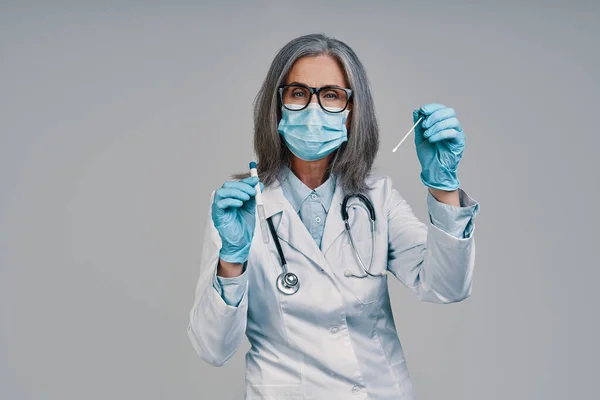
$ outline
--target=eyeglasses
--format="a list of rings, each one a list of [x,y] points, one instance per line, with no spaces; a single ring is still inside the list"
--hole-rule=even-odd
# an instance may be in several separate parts
[[[335,86],[325,86],[318,88],[300,84],[283,85],[278,88],[279,96],[281,102],[286,109],[294,111],[299,111],[304,109],[310,104],[313,94],[317,94],[318,103],[325,112],[336,113],[344,111],[348,104],[352,94],[352,90]]]

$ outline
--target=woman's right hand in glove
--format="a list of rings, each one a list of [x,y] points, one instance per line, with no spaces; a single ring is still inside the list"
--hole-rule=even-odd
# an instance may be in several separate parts
[[[256,191],[254,187],[260,180],[256,177],[250,177],[239,181],[226,182],[215,193],[212,208],[212,220],[222,240],[222,245],[219,255],[222,261],[237,264],[242,264],[247,261],[255,229]]]

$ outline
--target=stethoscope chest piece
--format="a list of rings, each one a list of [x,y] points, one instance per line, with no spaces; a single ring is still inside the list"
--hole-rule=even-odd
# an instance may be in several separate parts
[[[288,271],[287,267],[287,263],[284,255],[271,218],[269,217],[267,220],[270,231],[275,243],[277,250],[281,263],[283,271],[277,278],[276,285],[279,291],[284,294],[289,295],[295,294],[299,288],[299,281],[297,275],[293,273]]]
[[[294,273],[290,272],[283,272],[278,276],[277,281],[277,287],[283,294],[290,295],[294,294],[298,291],[299,287],[299,282],[298,278]]]

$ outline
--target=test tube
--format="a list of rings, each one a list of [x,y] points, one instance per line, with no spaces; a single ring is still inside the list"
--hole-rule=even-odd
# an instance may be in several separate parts
[[[264,244],[269,242],[269,233],[266,220],[260,187],[260,182],[255,185],[256,195],[255,197],[257,206],[257,211],[262,233],[263,240]],[[251,176],[258,177],[257,168],[256,162],[250,162],[249,165]]]

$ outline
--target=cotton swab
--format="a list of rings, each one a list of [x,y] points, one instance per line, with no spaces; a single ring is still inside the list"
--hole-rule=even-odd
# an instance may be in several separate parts
[[[397,152],[396,151],[407,137],[409,136],[411,132],[413,132],[416,127],[421,121],[424,118],[422,117],[421,116],[409,131],[403,138],[399,143],[393,150],[393,152]]]

